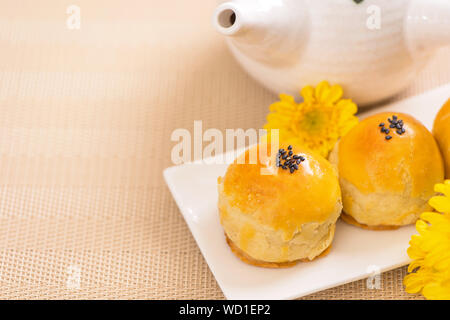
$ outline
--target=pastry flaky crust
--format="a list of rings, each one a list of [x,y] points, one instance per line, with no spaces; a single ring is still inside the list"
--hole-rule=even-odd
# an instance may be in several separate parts
[[[331,245],[328,247],[317,256],[311,260],[306,258],[293,261],[283,262],[267,262],[255,259],[251,257],[233,243],[225,233],[226,241],[233,253],[240,259],[244,262],[251,265],[259,267],[270,268],[288,268],[294,266],[300,262],[310,262],[318,258],[324,257],[329,253],[331,249]]]
[[[450,98],[444,105],[439,112],[435,120],[433,128],[433,133],[437,141],[444,159],[445,166],[445,170],[446,178],[450,180]]]
[[[341,219],[347,223],[356,226],[367,230],[378,231],[391,230],[395,230],[400,228],[400,226],[396,226],[380,225],[371,226],[364,224],[359,223],[351,216],[343,212],[341,215]]]
[[[437,144],[433,136],[419,121],[408,115],[395,112],[387,112],[374,115],[362,121],[340,140],[330,156],[330,160],[338,169],[343,201],[343,211],[346,215],[343,220],[355,225],[369,229],[382,230],[414,223],[421,213],[431,209],[428,204],[429,198],[434,195],[434,185],[444,180],[444,170],[442,157]],[[390,129],[391,140],[386,140],[386,133],[382,132],[379,124],[383,123],[389,128],[388,118],[392,118],[394,114],[403,121],[405,132],[397,135],[396,129]]]
[[[229,240],[230,247],[242,260],[251,264],[266,267],[284,267],[293,265],[299,261],[309,261],[321,255],[330,246],[334,236],[335,224],[342,210],[341,194],[336,169],[325,159],[305,149],[293,146],[293,153],[306,158],[293,173],[277,168],[275,159],[278,148],[272,151],[273,145],[262,144],[248,150],[229,166],[224,178],[218,178],[220,221]],[[288,149],[284,144],[280,148]]]

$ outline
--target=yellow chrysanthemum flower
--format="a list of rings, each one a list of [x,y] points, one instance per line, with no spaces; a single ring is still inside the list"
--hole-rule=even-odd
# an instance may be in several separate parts
[[[304,100],[302,103],[296,103],[293,97],[285,94],[280,94],[280,101],[276,102],[270,106],[270,112],[267,117],[267,122],[264,127],[268,132],[269,138],[271,129],[279,129],[279,138],[281,142],[303,145],[320,154],[326,158],[340,137],[344,135],[354,126],[359,122],[355,114],[357,111],[357,105],[348,99],[342,99],[343,93],[343,89],[338,85],[330,86],[329,82],[323,81],[315,88],[309,86],[305,87],[301,90],[301,94]]]
[[[450,299],[450,180],[446,180],[445,183],[435,185],[435,191],[441,194],[431,198],[429,204],[439,212],[424,212],[416,224],[416,228],[419,233],[418,235],[413,235],[407,252],[409,256],[413,261],[408,268],[409,273],[404,280],[404,284],[408,293],[421,293],[428,299]]]

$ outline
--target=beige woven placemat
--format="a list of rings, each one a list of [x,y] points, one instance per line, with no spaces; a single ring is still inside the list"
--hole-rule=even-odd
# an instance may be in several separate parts
[[[154,0],[76,0],[81,12],[81,29],[68,29],[66,22],[71,1],[16,1],[0,1],[0,298],[43,299],[66,298],[123,299],[224,298],[204,260],[162,179],[162,170],[170,165],[170,135],[175,128],[192,129],[194,120],[203,120],[203,128],[258,128],[263,124],[267,107],[276,97],[259,86],[240,69],[229,54],[221,38],[210,28],[210,15],[216,1]],[[364,280],[315,294],[307,298],[327,299],[416,298],[403,292],[402,282],[405,268],[383,273],[380,290],[368,290]],[[450,50],[442,50],[401,97],[419,93],[450,81]]]

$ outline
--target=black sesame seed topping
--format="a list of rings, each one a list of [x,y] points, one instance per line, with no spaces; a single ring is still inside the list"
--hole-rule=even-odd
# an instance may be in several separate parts
[[[389,118],[386,120],[390,123],[389,128],[394,129],[397,134],[400,135],[404,134],[406,132],[404,126],[403,128],[404,123],[403,120],[397,118],[399,117],[393,114],[392,118],[393,119]],[[381,127],[380,132],[386,134],[385,139],[389,140],[393,138],[390,134],[390,130],[385,127],[385,123],[381,122],[378,127]]]
[[[304,156],[298,155],[294,155],[292,150],[292,146],[288,146],[287,150],[289,150],[288,154],[284,149],[279,149],[278,154],[276,160],[276,167],[280,167],[284,170],[288,170],[289,168],[290,173],[295,173],[293,172],[299,169],[298,165],[302,163],[301,162],[306,160]]]

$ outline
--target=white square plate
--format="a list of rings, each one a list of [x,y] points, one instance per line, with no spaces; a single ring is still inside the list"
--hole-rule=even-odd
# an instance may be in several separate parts
[[[225,241],[224,233],[219,221],[217,205],[217,178],[225,173],[227,165],[207,164],[186,164],[166,169],[164,175],[167,184],[199,247],[224,294],[229,299],[292,299],[353,281],[365,278],[377,271],[384,272],[408,264],[409,259],[406,253],[411,235],[415,233],[414,225],[391,231],[368,231],[351,226],[339,221],[330,253],[324,257],[308,263],[300,263],[293,267],[285,269],[268,269],[251,266],[240,261],[231,251]],[[393,111],[409,113],[421,121],[431,130],[435,116],[442,105],[450,96],[450,84],[418,96],[363,113],[361,118],[382,111]]]

